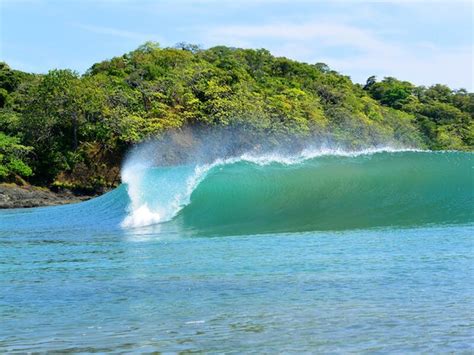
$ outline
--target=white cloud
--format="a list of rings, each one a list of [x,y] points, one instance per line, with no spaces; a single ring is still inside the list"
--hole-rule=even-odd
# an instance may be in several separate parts
[[[347,75],[351,75],[355,81],[362,82],[369,76],[374,74],[380,77],[393,76],[419,84],[428,85],[441,82],[456,88],[465,87],[469,90],[473,90],[472,69],[472,47],[439,48],[431,42],[409,43],[390,41],[380,38],[376,31],[344,23],[314,21],[304,23],[293,23],[287,22],[257,25],[242,25],[219,26],[206,31],[205,36],[210,43],[224,43],[231,44],[239,41],[248,43],[247,47],[267,47],[275,54],[309,62],[325,62],[331,67]]]
[[[106,35],[128,39],[141,41],[143,42],[151,40],[155,41],[159,40],[159,36],[155,34],[137,32],[108,27],[99,26],[82,24],[75,24],[75,26],[84,30],[97,34]]]
[[[331,66],[344,73],[352,73],[355,80],[361,82],[370,75],[374,74],[381,78],[385,76],[393,76],[401,79],[410,81],[419,85],[430,85],[436,83],[440,83],[447,84],[454,88],[459,88],[463,87],[473,91],[472,53],[470,48],[458,48],[447,51],[436,48],[427,49],[425,46],[415,46],[417,45],[402,49],[398,55],[391,55],[381,52],[370,52],[362,55],[347,59],[342,59],[327,57],[325,59]]]
[[[370,32],[352,25],[340,24],[315,21],[310,23],[297,24],[291,23],[284,23],[264,25],[242,26],[223,26],[214,28],[207,33],[208,38],[215,40],[243,39],[269,39],[284,40],[296,42],[307,42],[317,40],[319,45],[330,46],[347,46],[367,50],[372,50],[376,49],[388,51],[392,51],[397,49],[378,39]]]

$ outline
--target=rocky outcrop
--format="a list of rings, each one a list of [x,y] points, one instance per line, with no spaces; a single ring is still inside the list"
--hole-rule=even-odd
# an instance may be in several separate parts
[[[37,207],[42,206],[48,206],[72,203],[83,201],[88,199],[92,196],[77,196],[70,192],[63,192],[55,193],[45,188],[41,188],[30,186],[19,186],[12,184],[0,184],[0,209],[11,208]]]

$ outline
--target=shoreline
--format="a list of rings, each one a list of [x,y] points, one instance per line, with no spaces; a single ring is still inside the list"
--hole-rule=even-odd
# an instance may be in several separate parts
[[[1,183],[0,186],[0,209],[29,208],[62,205],[76,203],[88,200],[94,197],[98,196],[98,194],[92,195],[78,195],[69,190],[54,192],[47,188],[29,185],[21,186],[14,184]]]

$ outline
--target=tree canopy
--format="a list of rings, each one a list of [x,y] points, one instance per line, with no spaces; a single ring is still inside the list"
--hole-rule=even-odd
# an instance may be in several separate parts
[[[333,71],[324,63],[308,64],[273,56],[265,49],[252,50],[218,46],[205,50],[196,45],[181,43],[172,48],[161,48],[157,43],[147,42],[132,52],[95,64],[83,75],[67,70],[52,70],[46,74],[30,74],[11,69],[7,64],[0,62],[0,179],[7,180],[20,176],[35,184],[43,185],[60,184],[75,187],[94,189],[118,183],[120,161],[128,147],[148,137],[188,126],[227,127],[238,126],[253,132],[278,137],[293,135],[315,139],[326,136],[351,148],[380,143],[392,143],[421,148],[473,150],[474,144],[474,95],[464,90],[453,90],[443,85],[435,85],[428,88],[390,77],[377,81],[375,77],[369,78],[365,86],[353,83],[350,78]]]

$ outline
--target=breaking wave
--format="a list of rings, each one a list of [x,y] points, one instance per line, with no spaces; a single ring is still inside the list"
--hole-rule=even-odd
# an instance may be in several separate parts
[[[226,159],[219,159],[206,164],[154,167],[148,162],[130,160],[123,168],[122,176],[129,198],[127,213],[120,225],[124,228],[135,228],[155,224],[172,225],[184,231],[209,234],[230,234],[322,230],[336,230],[390,226],[413,226],[426,224],[467,223],[473,221],[472,153],[452,152],[436,152],[416,150],[400,150],[389,148],[379,148],[356,151],[335,150],[329,149],[306,150],[294,155],[266,154],[259,155],[250,153]]]

